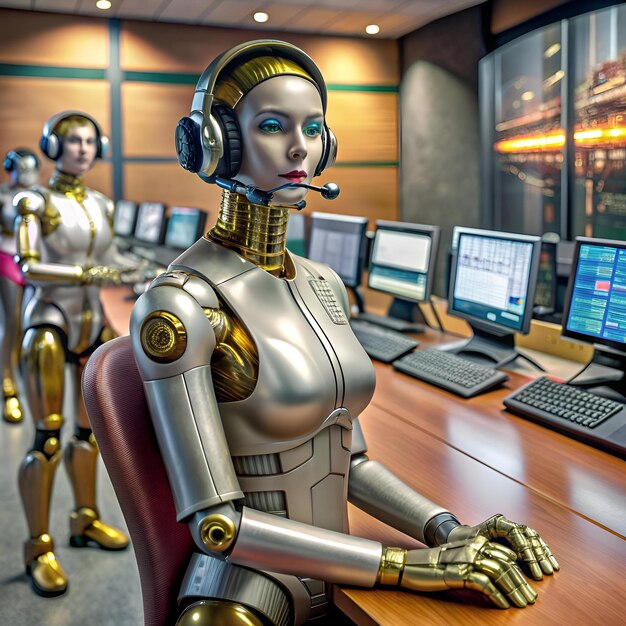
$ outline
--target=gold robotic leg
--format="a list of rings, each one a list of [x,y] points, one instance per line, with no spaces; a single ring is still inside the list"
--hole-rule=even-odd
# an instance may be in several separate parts
[[[70,515],[70,544],[74,547],[85,547],[92,543],[106,550],[121,550],[127,547],[129,539],[123,532],[101,521],[96,504],[96,474],[98,455],[98,448],[86,414],[80,383],[83,367],[79,366],[76,371],[78,396],[77,434],[73,435],[67,445],[64,460],[74,494],[75,502],[75,509]]]
[[[15,289],[15,302],[12,319],[9,319],[10,311],[6,312],[4,346],[5,350],[10,349],[9,354],[3,354],[3,376],[2,381],[3,403],[3,417],[5,421],[12,423],[22,422],[23,414],[13,377],[17,369],[20,356],[21,312],[23,297],[23,287],[11,285],[10,289]],[[6,296],[3,290],[2,297]]]
[[[176,622],[175,626],[263,626],[267,623],[249,609],[242,605],[234,602],[221,600],[205,600],[194,603],[185,609]]]
[[[63,393],[65,355],[60,337],[54,329],[46,328],[28,329],[24,338],[22,356],[25,387],[36,428],[36,434],[33,449],[27,453],[20,466],[18,476],[20,493],[31,537],[24,543],[24,563],[35,593],[45,596],[56,596],[65,592],[68,585],[67,578],[54,553],[54,544],[49,533],[49,511],[55,473],[61,457],[59,436],[63,420],[61,413]]]

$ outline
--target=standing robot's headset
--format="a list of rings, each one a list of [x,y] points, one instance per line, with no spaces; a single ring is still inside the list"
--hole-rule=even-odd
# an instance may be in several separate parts
[[[215,182],[216,177],[231,179],[235,177],[241,165],[242,151],[241,133],[235,112],[227,106],[213,102],[216,84],[221,73],[235,61],[239,64],[259,56],[280,56],[298,63],[313,79],[320,90],[324,115],[326,114],[327,100],[326,86],[320,71],[311,58],[292,44],[276,40],[257,40],[238,45],[217,57],[205,70],[197,83],[190,115],[182,118],[177,125],[175,137],[178,161],[183,168],[195,173],[208,182]],[[318,176],[324,169],[333,165],[336,159],[337,147],[336,138],[324,121],[322,136],[323,147],[322,156],[313,175]]]
[[[31,157],[34,161],[35,168],[40,168],[39,158],[31,150],[21,148],[19,149],[10,150],[6,155],[3,163],[3,167],[8,173],[15,171],[18,167],[19,162],[26,157]]]
[[[63,150],[63,138],[58,135],[54,132],[55,127],[63,120],[72,116],[79,116],[84,118],[94,125],[96,133],[96,158],[103,158],[107,154],[109,146],[109,139],[103,135],[99,126],[95,119],[83,112],[70,110],[61,112],[53,116],[45,123],[40,140],[40,149],[48,158],[54,161],[59,159]]]

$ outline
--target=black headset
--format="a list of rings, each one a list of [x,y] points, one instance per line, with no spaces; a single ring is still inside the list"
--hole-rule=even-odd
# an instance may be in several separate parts
[[[9,151],[6,155],[3,164],[3,168],[9,173],[16,170],[20,161],[26,157],[31,157],[34,159],[36,168],[40,168],[40,161],[36,154],[30,150],[25,148],[17,148]]]
[[[96,158],[103,158],[109,150],[109,139],[102,134],[100,127],[96,120],[86,113],[79,111],[68,110],[55,114],[45,123],[39,145],[42,152],[51,160],[56,161],[61,157],[63,149],[63,138],[57,134],[54,130],[61,121],[72,116],[79,116],[84,118],[88,121],[93,124],[96,132]]]
[[[195,91],[190,114],[182,118],[176,127],[175,138],[178,161],[184,169],[196,173],[207,182],[215,182],[216,177],[231,179],[237,175],[241,165],[243,143],[237,116],[231,108],[223,104],[213,102],[215,87],[221,73],[236,62],[238,66],[250,59],[262,56],[280,56],[293,61],[304,69],[312,78],[320,91],[324,115],[327,107],[327,95],[325,82],[319,68],[307,54],[292,44],[283,41],[266,39],[247,42],[236,46],[218,56],[205,70],[198,81]],[[335,136],[324,121],[322,133],[322,155],[313,175],[318,176],[324,169],[333,165],[336,159],[337,143]]]

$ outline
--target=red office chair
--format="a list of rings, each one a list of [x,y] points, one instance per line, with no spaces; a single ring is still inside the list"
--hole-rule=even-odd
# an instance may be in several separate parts
[[[97,349],[86,365],[83,377],[83,393],[90,421],[129,530],[139,570],[142,591],[145,626],[168,626],[176,621],[176,599],[194,544],[187,526],[176,522],[175,507],[146,402],[141,379],[134,360],[129,335],[111,340]]]

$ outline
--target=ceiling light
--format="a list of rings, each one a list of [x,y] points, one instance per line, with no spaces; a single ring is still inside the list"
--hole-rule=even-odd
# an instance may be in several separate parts
[[[97,0],[95,7],[102,10],[107,10],[111,8],[112,4],[111,4],[110,0]]]
[[[269,18],[269,17],[268,13],[264,12],[258,12],[254,13],[253,18],[256,22],[260,23],[264,23],[268,22]]]
[[[380,29],[378,25],[374,24],[371,24],[366,26],[365,31],[367,34],[374,35],[379,33]]]

